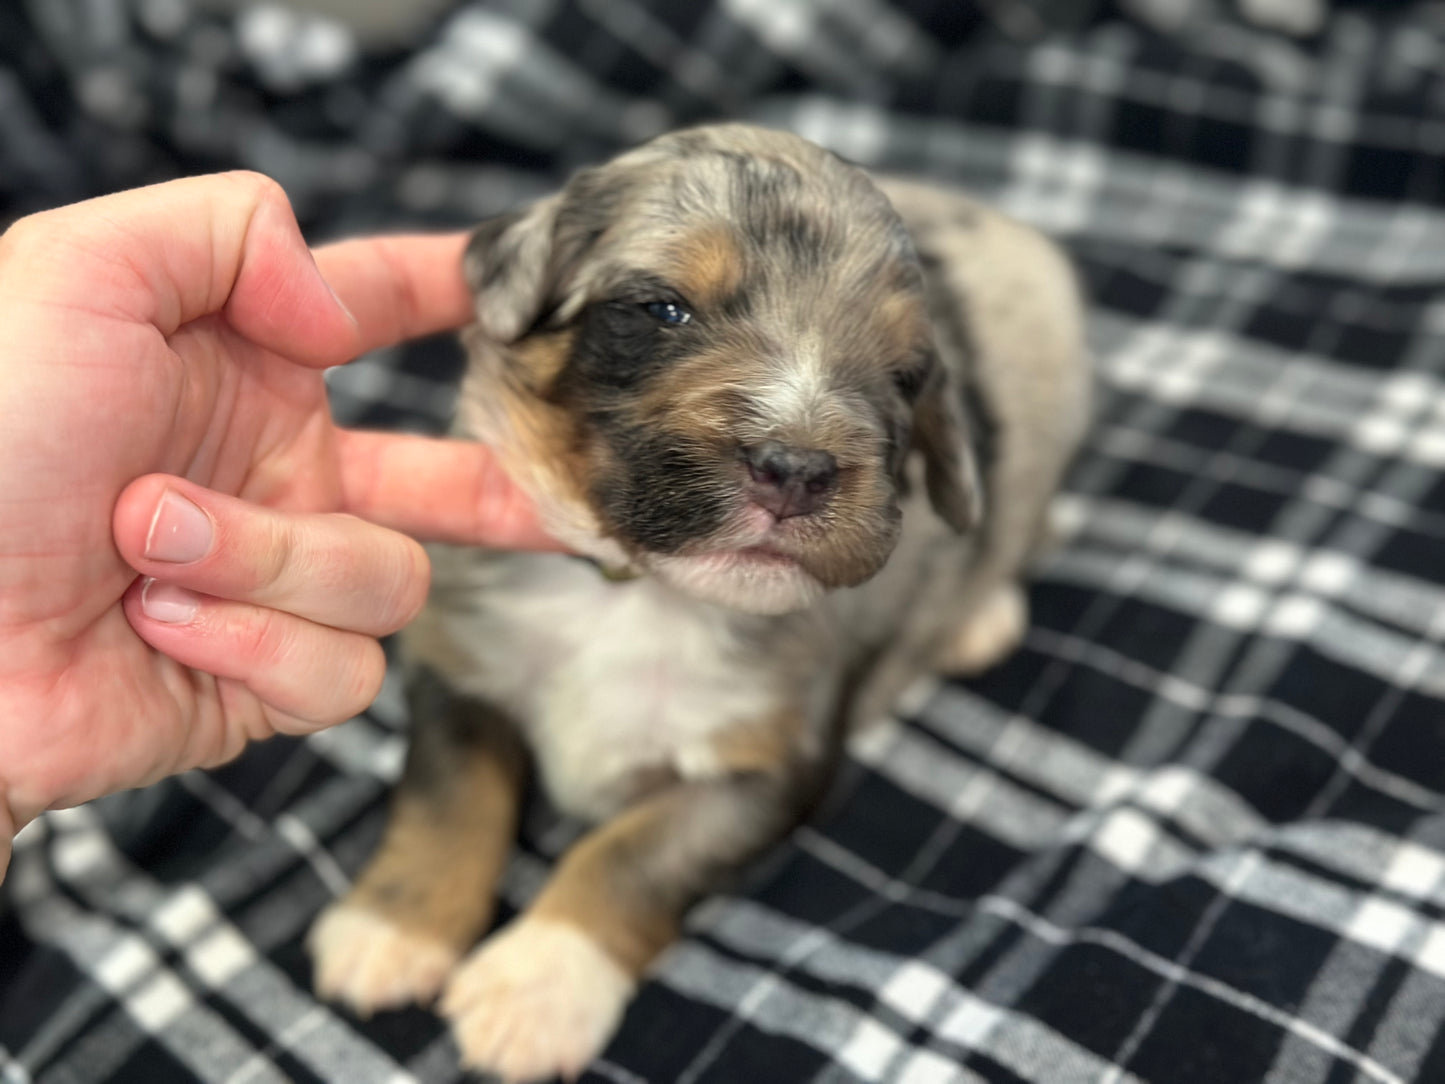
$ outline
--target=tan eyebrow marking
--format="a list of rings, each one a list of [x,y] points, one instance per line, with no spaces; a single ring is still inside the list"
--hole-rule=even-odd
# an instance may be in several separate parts
[[[699,306],[716,304],[734,293],[742,282],[743,263],[740,251],[730,230],[722,225],[712,225],[693,232],[677,248],[673,257],[674,271],[679,287],[686,298]]]

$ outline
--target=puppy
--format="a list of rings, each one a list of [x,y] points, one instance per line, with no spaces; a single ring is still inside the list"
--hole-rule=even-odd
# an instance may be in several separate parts
[[[432,600],[405,638],[415,731],[381,848],[348,896],[325,912],[309,936],[318,992],[364,1013],[438,998],[468,1065],[518,1081],[576,1075],[611,1036],[644,968],[675,939],[686,909],[787,833],[820,791],[849,721],[881,715],[906,683],[928,668],[983,669],[1017,644],[1027,619],[1019,578],[1040,537],[1049,499],[1085,425],[1089,385],[1077,293],[1067,264],[1040,236],[955,193],[876,179],[794,135],[729,124],[674,133],[574,177],[558,195],[480,226],[464,260],[477,305],[456,429],[493,447],[574,556],[436,550]],[[546,886],[519,918],[469,952],[493,915],[493,895],[517,825],[519,795],[532,768],[557,807],[598,825],[563,855]]]

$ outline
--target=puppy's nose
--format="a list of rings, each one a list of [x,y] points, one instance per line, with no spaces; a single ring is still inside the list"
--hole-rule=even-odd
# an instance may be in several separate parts
[[[837,462],[831,454],[822,450],[793,448],[775,440],[769,440],[744,449],[744,457],[754,484],[750,493],[753,499],[780,519],[809,514],[823,504],[836,486],[838,475]]]

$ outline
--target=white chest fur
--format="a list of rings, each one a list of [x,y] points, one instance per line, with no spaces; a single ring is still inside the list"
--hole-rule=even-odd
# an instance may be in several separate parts
[[[704,777],[716,770],[710,740],[731,724],[766,718],[782,701],[777,681],[745,660],[726,613],[687,598],[649,578],[612,584],[587,564],[571,558],[529,555],[477,558],[443,552],[436,554],[438,588],[430,614],[462,664],[446,667],[456,686],[506,709],[524,729],[553,802],[569,812],[594,819],[609,816],[628,798],[637,772],[669,768],[688,778]]]

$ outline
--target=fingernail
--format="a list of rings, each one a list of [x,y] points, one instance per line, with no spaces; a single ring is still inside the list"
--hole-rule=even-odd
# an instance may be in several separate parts
[[[150,577],[141,588],[141,607],[144,614],[153,620],[170,624],[184,624],[192,621],[200,609],[200,600],[195,594],[177,586],[160,582]]]
[[[214,532],[212,521],[198,506],[168,488],[163,494],[159,502],[146,539],[145,556],[152,560],[174,563],[189,563],[200,559],[208,553],[212,544]]]

